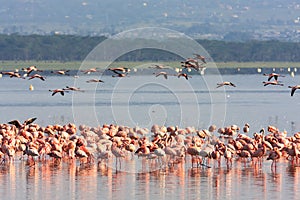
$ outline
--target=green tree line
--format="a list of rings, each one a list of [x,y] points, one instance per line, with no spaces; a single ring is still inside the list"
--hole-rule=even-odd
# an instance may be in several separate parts
[[[100,43],[107,38],[103,36],[97,36],[93,37],[89,36],[61,35],[24,35],[14,34],[6,35],[2,34],[0,37],[0,60],[38,60],[79,61],[84,60],[88,53]],[[245,62],[264,61],[263,62],[273,61],[300,62],[300,43],[292,42],[286,42],[274,40],[266,41],[255,41],[257,40],[242,42],[231,42],[212,40],[197,40],[216,62],[228,62],[230,61]],[[127,61],[145,61],[149,60],[154,61],[173,61],[183,59],[169,52],[155,49],[143,49],[130,52],[118,58],[118,60]]]

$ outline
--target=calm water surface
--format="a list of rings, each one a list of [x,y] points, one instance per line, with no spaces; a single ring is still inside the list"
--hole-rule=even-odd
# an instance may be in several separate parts
[[[285,163],[279,163],[276,171],[271,171],[269,162],[265,162],[262,167],[253,167],[248,164],[245,166],[239,162],[235,162],[233,168],[228,169],[224,166],[211,168],[193,168],[189,165],[182,164],[177,166],[145,173],[134,173],[118,171],[112,168],[107,168],[103,165],[99,167],[95,165],[85,166],[63,163],[59,165],[47,164],[44,163],[34,167],[25,166],[25,162],[17,162],[8,165],[2,166],[0,170],[0,180],[1,186],[0,191],[2,199],[92,199],[98,198],[105,199],[152,199],[156,198],[163,199],[239,199],[243,196],[243,199],[298,199],[300,194],[299,182],[300,178],[300,174],[299,167],[292,167]]]
[[[171,77],[167,80],[162,77],[142,76],[122,78],[101,77],[106,82],[102,84],[85,83],[86,80],[99,77],[95,76],[80,77],[76,79],[69,77],[49,76],[46,81],[13,79],[5,77],[0,79],[0,122],[5,123],[14,119],[24,120],[30,117],[36,116],[38,124],[45,126],[49,124],[74,122],[78,125],[83,123],[92,126],[102,125],[104,123],[116,123],[131,126],[149,127],[155,123],[162,125],[194,126],[198,128],[208,128],[210,124],[215,124],[219,127],[234,124],[241,126],[248,122],[252,133],[266,127],[271,124],[276,126],[281,130],[287,130],[289,135],[300,130],[300,119],[298,115],[300,108],[300,95],[297,90],[294,97],[290,97],[290,91],[286,86],[300,84],[299,76],[281,78],[285,86],[281,87],[273,86],[264,87],[261,82],[267,79],[261,75],[228,75],[220,77],[211,75],[209,76],[194,76],[188,80]],[[129,161],[123,165],[123,171],[116,172],[113,167],[82,166],[78,164],[72,165],[65,163],[58,165],[40,163],[35,167],[27,167],[24,161],[16,160],[13,164],[0,166],[0,194],[2,199],[87,199],[91,198],[124,199],[156,199],[241,199],[296,199],[300,198],[299,175],[299,167],[291,167],[287,162],[282,161],[275,172],[270,170],[270,162],[264,161],[263,166],[258,168],[251,167],[248,162],[245,167],[240,162],[236,162],[231,170],[222,165],[221,167],[192,169],[188,163],[171,168],[156,170],[149,172],[138,171],[142,168],[141,160]],[[68,85],[80,87],[86,92],[71,92],[62,96],[58,95],[52,96],[48,89],[62,88]],[[237,88],[216,88],[216,83],[221,80],[230,81],[236,84]],[[29,84],[34,86],[35,90],[29,91]]]
[[[290,89],[286,86],[300,83],[298,75],[293,78],[288,76],[281,79],[285,86],[263,86],[262,81],[266,80],[266,76],[258,75],[225,75],[221,77],[209,75],[206,76],[194,76],[188,80],[171,77],[166,81],[163,77],[143,76],[133,76],[125,78],[112,78],[108,76],[99,77],[105,81],[105,84],[86,83],[87,79],[100,78],[96,76],[88,76],[76,78],[68,77],[49,76],[45,82],[38,80],[31,80],[11,79],[6,77],[0,78],[0,110],[1,114],[0,119],[3,123],[16,118],[20,120],[34,116],[38,117],[37,123],[44,125],[56,123],[66,123],[74,121],[78,124],[84,123],[93,126],[105,123],[116,123],[131,126],[149,127],[156,123],[163,125],[177,125],[181,127],[192,126],[199,128],[206,128],[213,123],[220,127],[233,124],[241,126],[247,122],[251,125],[253,131],[257,131],[261,128],[271,124],[288,131],[300,130],[300,123],[298,115],[300,108],[300,97],[297,90],[293,97],[290,96]],[[70,92],[61,97],[58,93],[52,97],[49,89],[63,88],[68,85],[80,87],[86,92]],[[237,87],[216,88],[216,83],[223,80],[235,83]],[[30,83],[35,87],[34,91],[28,90]]]

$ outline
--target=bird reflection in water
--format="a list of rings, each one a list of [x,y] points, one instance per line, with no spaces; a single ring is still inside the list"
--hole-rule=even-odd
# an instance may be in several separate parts
[[[295,196],[295,197],[300,195],[299,186],[300,173],[299,170],[300,170],[299,167],[292,165],[291,165],[287,167],[286,170],[288,177],[289,182],[294,183],[292,184],[293,186],[293,192]]]
[[[282,174],[280,173],[278,173],[274,171],[271,173],[270,174],[270,179],[272,184],[272,188],[274,188],[274,190],[279,191],[277,192],[281,191],[282,183]]]

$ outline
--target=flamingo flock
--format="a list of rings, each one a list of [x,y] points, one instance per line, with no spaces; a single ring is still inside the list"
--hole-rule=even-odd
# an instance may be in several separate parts
[[[179,69],[180,73],[176,74],[170,74],[165,71],[161,71],[154,73],[153,73],[156,77],[161,76],[162,76],[166,79],[168,79],[168,76],[172,76],[183,77],[187,80],[192,77],[186,73],[181,73],[182,69],[186,69],[189,73],[192,70],[204,72],[202,71],[206,69],[205,63],[206,65],[207,63],[206,57],[196,53],[192,54],[196,57],[190,58],[188,58],[183,61],[179,62],[181,63],[181,69]],[[284,75],[276,73],[269,73],[271,74],[264,73],[263,76],[267,76],[267,81],[263,81],[263,86],[273,85],[278,86],[284,86],[284,84],[279,80],[279,77],[285,77]],[[236,84],[235,84],[230,81],[223,81],[225,82],[217,83],[216,89],[224,86],[237,87]],[[155,65],[148,68],[150,68],[159,70],[170,69],[170,67],[161,65]],[[295,85],[293,86],[288,86],[288,88],[291,88],[291,96],[294,96],[295,91],[300,88],[300,85]]]
[[[285,131],[281,131],[276,127],[269,125],[266,129],[262,128],[259,132],[250,132],[250,126],[247,122],[242,129],[236,125],[232,125],[224,127],[218,127],[212,125],[206,129],[197,130],[193,127],[180,128],[178,127],[153,125],[150,130],[146,128],[130,127],[114,124],[91,127],[84,125],[77,126],[71,123],[64,125],[55,124],[44,127],[34,123],[37,118],[30,118],[21,123],[17,119],[0,125],[0,163],[3,164],[26,159],[29,166],[35,166],[37,162],[53,162],[57,163],[66,162],[78,162],[82,165],[87,164],[107,165],[109,160],[115,159],[116,169],[122,169],[122,163],[131,160],[147,159],[153,161],[158,167],[168,167],[183,163],[187,163],[194,167],[204,167],[208,168],[225,166],[230,169],[237,162],[241,162],[245,165],[260,166],[265,162],[271,162],[271,169],[275,171],[279,160],[285,160],[292,165],[298,166],[300,155],[300,131],[289,137]],[[44,82],[47,78],[37,73],[43,71],[34,66],[22,68],[23,76],[17,71],[0,73],[11,78],[32,79],[39,79]],[[181,62],[182,68],[199,71],[204,69],[207,62],[206,58],[198,54],[193,58],[189,58]],[[72,91],[85,92],[79,88],[70,86],[56,89],[48,89],[52,96],[59,94],[63,95]],[[285,76],[278,74],[262,74],[269,77],[263,82],[264,86],[271,85],[283,85],[278,79]],[[127,77],[131,69],[124,67],[108,68],[112,73],[112,77]],[[162,76],[166,79],[170,76],[182,77],[187,80],[192,77],[185,73],[170,74],[164,71],[160,71],[153,74],[157,77]],[[222,83],[217,83],[217,88],[224,86],[238,87],[233,83],[227,80]],[[82,71],[85,75],[98,72],[97,67]],[[51,73],[69,76],[68,70],[58,70]],[[168,66],[157,65],[150,67],[156,70],[168,69]],[[89,79],[86,83],[105,83],[99,79]],[[300,86],[289,86],[292,96]]]
[[[17,69],[14,70],[16,71],[10,71],[0,72],[1,76],[3,75],[7,75],[11,78],[17,78],[30,80],[34,79],[38,79],[42,81],[46,81],[46,77],[38,73],[38,72],[42,72],[44,71],[39,69],[35,66],[31,66],[26,68],[21,68],[21,70]],[[67,87],[52,89],[48,89],[52,96],[59,94],[62,96],[71,91],[75,92],[85,92],[79,88],[71,86],[65,86]],[[61,76],[70,76],[69,72],[71,71],[69,70],[57,70],[55,71],[51,71],[52,74],[55,74]],[[90,74],[99,71],[95,68],[90,68],[92,69],[82,70],[80,71],[84,74]],[[85,81],[88,83],[98,82],[103,82],[102,80],[98,79],[93,79]],[[30,85],[29,89],[34,91],[34,89],[33,85]],[[75,79],[79,76],[74,76]],[[23,73],[19,73],[20,70]]]
[[[249,133],[250,125],[246,123],[242,129],[236,125],[217,128],[214,124],[207,129],[198,130],[193,127],[180,128],[171,126],[169,127],[153,125],[149,131],[148,128],[130,127],[112,124],[95,127],[89,127],[85,125],[81,125],[77,128],[75,124],[70,123],[65,125],[54,124],[43,127],[35,123],[36,118],[31,118],[21,122],[14,120],[0,125],[0,153],[1,165],[19,160],[25,160],[29,166],[35,166],[37,162],[41,163],[48,162],[53,162],[57,164],[64,162],[72,163],[77,162],[81,165],[88,164],[107,165],[108,161],[115,159],[116,169],[122,169],[122,163],[132,159],[139,163],[139,159],[144,159],[153,161],[157,167],[167,167],[174,166],[180,163],[185,163],[193,167],[203,167],[207,168],[218,167],[223,167],[232,168],[235,162],[240,162],[245,165],[261,167],[263,163],[271,161],[271,169],[275,171],[279,160],[284,160],[292,165],[299,166],[300,152],[300,132],[295,133],[289,137],[286,131],[281,132],[277,127],[269,126],[266,129],[262,128],[259,132]]]
[[[173,74],[164,70],[169,70],[173,69],[169,66],[160,65],[156,64],[148,68],[150,68],[159,71],[154,72],[155,77],[163,76],[166,79],[171,76],[182,77],[188,80],[193,77],[187,73],[194,70],[195,71],[201,71],[202,74],[206,68],[207,58],[199,54],[195,53],[193,58],[187,58],[183,61],[181,61],[181,68],[175,70],[178,74]],[[39,69],[35,66],[31,66],[26,68],[22,68],[21,70],[17,69],[14,71],[10,71],[0,72],[0,75],[6,75],[12,78],[19,78],[24,79],[28,78],[28,80],[37,79],[44,81],[46,80],[46,77],[37,73],[44,71]],[[264,73],[263,76],[267,76],[267,81],[263,81],[263,86],[267,86],[271,85],[276,86],[285,86],[279,79],[279,77],[285,77],[284,75],[276,73],[269,73],[271,74]],[[105,71],[111,71],[112,73],[111,77],[117,77],[119,78],[128,77],[131,69],[127,67],[116,67],[114,68],[109,68]],[[49,89],[48,91],[52,92],[52,96],[58,93],[62,96],[66,93],[72,91],[84,91],[79,89],[81,88],[68,87],[64,88]],[[224,86],[237,87],[237,85],[230,81],[225,81],[217,84],[216,89]],[[88,75],[93,73],[102,72],[97,68],[91,68],[84,70],[80,70],[81,73]],[[58,70],[54,71],[51,71],[51,73],[64,76],[70,76],[70,70]],[[288,88],[291,88],[291,96],[294,96],[296,90],[300,88],[300,85],[295,85],[293,86],[288,86]],[[104,83],[104,81],[99,79],[91,79],[86,81],[86,83]],[[183,74],[183,69],[187,69],[187,72]],[[30,90],[33,90],[33,86],[30,84]],[[77,75],[73,78],[78,78],[79,76]],[[24,74],[18,72],[20,71]]]

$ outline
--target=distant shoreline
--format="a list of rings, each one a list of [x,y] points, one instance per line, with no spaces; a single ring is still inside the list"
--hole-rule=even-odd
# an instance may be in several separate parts
[[[204,70],[204,74],[252,74],[269,73],[273,72],[286,74],[295,73],[295,75],[300,67],[300,62],[221,62],[211,63],[211,62],[206,65],[206,69]],[[80,69],[82,62],[80,61],[70,61],[66,62],[56,61],[14,61],[7,60],[3,61],[0,61],[0,71],[10,71],[25,68],[32,65],[36,66],[40,69],[44,71],[44,73],[50,75],[52,70],[70,70],[69,74],[77,74]],[[153,72],[162,71],[165,69],[151,69],[147,67],[156,64],[160,64],[165,66],[169,66],[174,69],[177,68],[181,68],[180,61],[168,62],[152,62],[148,61],[142,62],[133,62],[122,61],[118,62],[115,62],[108,67],[118,67],[122,66],[130,68],[135,70],[135,75],[142,75],[153,74]],[[94,67],[98,67],[102,73],[107,67],[109,63],[107,62],[100,62],[96,64],[95,63],[91,64],[91,68]],[[193,70],[189,73],[194,74],[198,74]],[[104,74],[110,75],[108,72]],[[85,69],[88,68],[85,64]],[[213,65],[216,64],[217,68]]]

